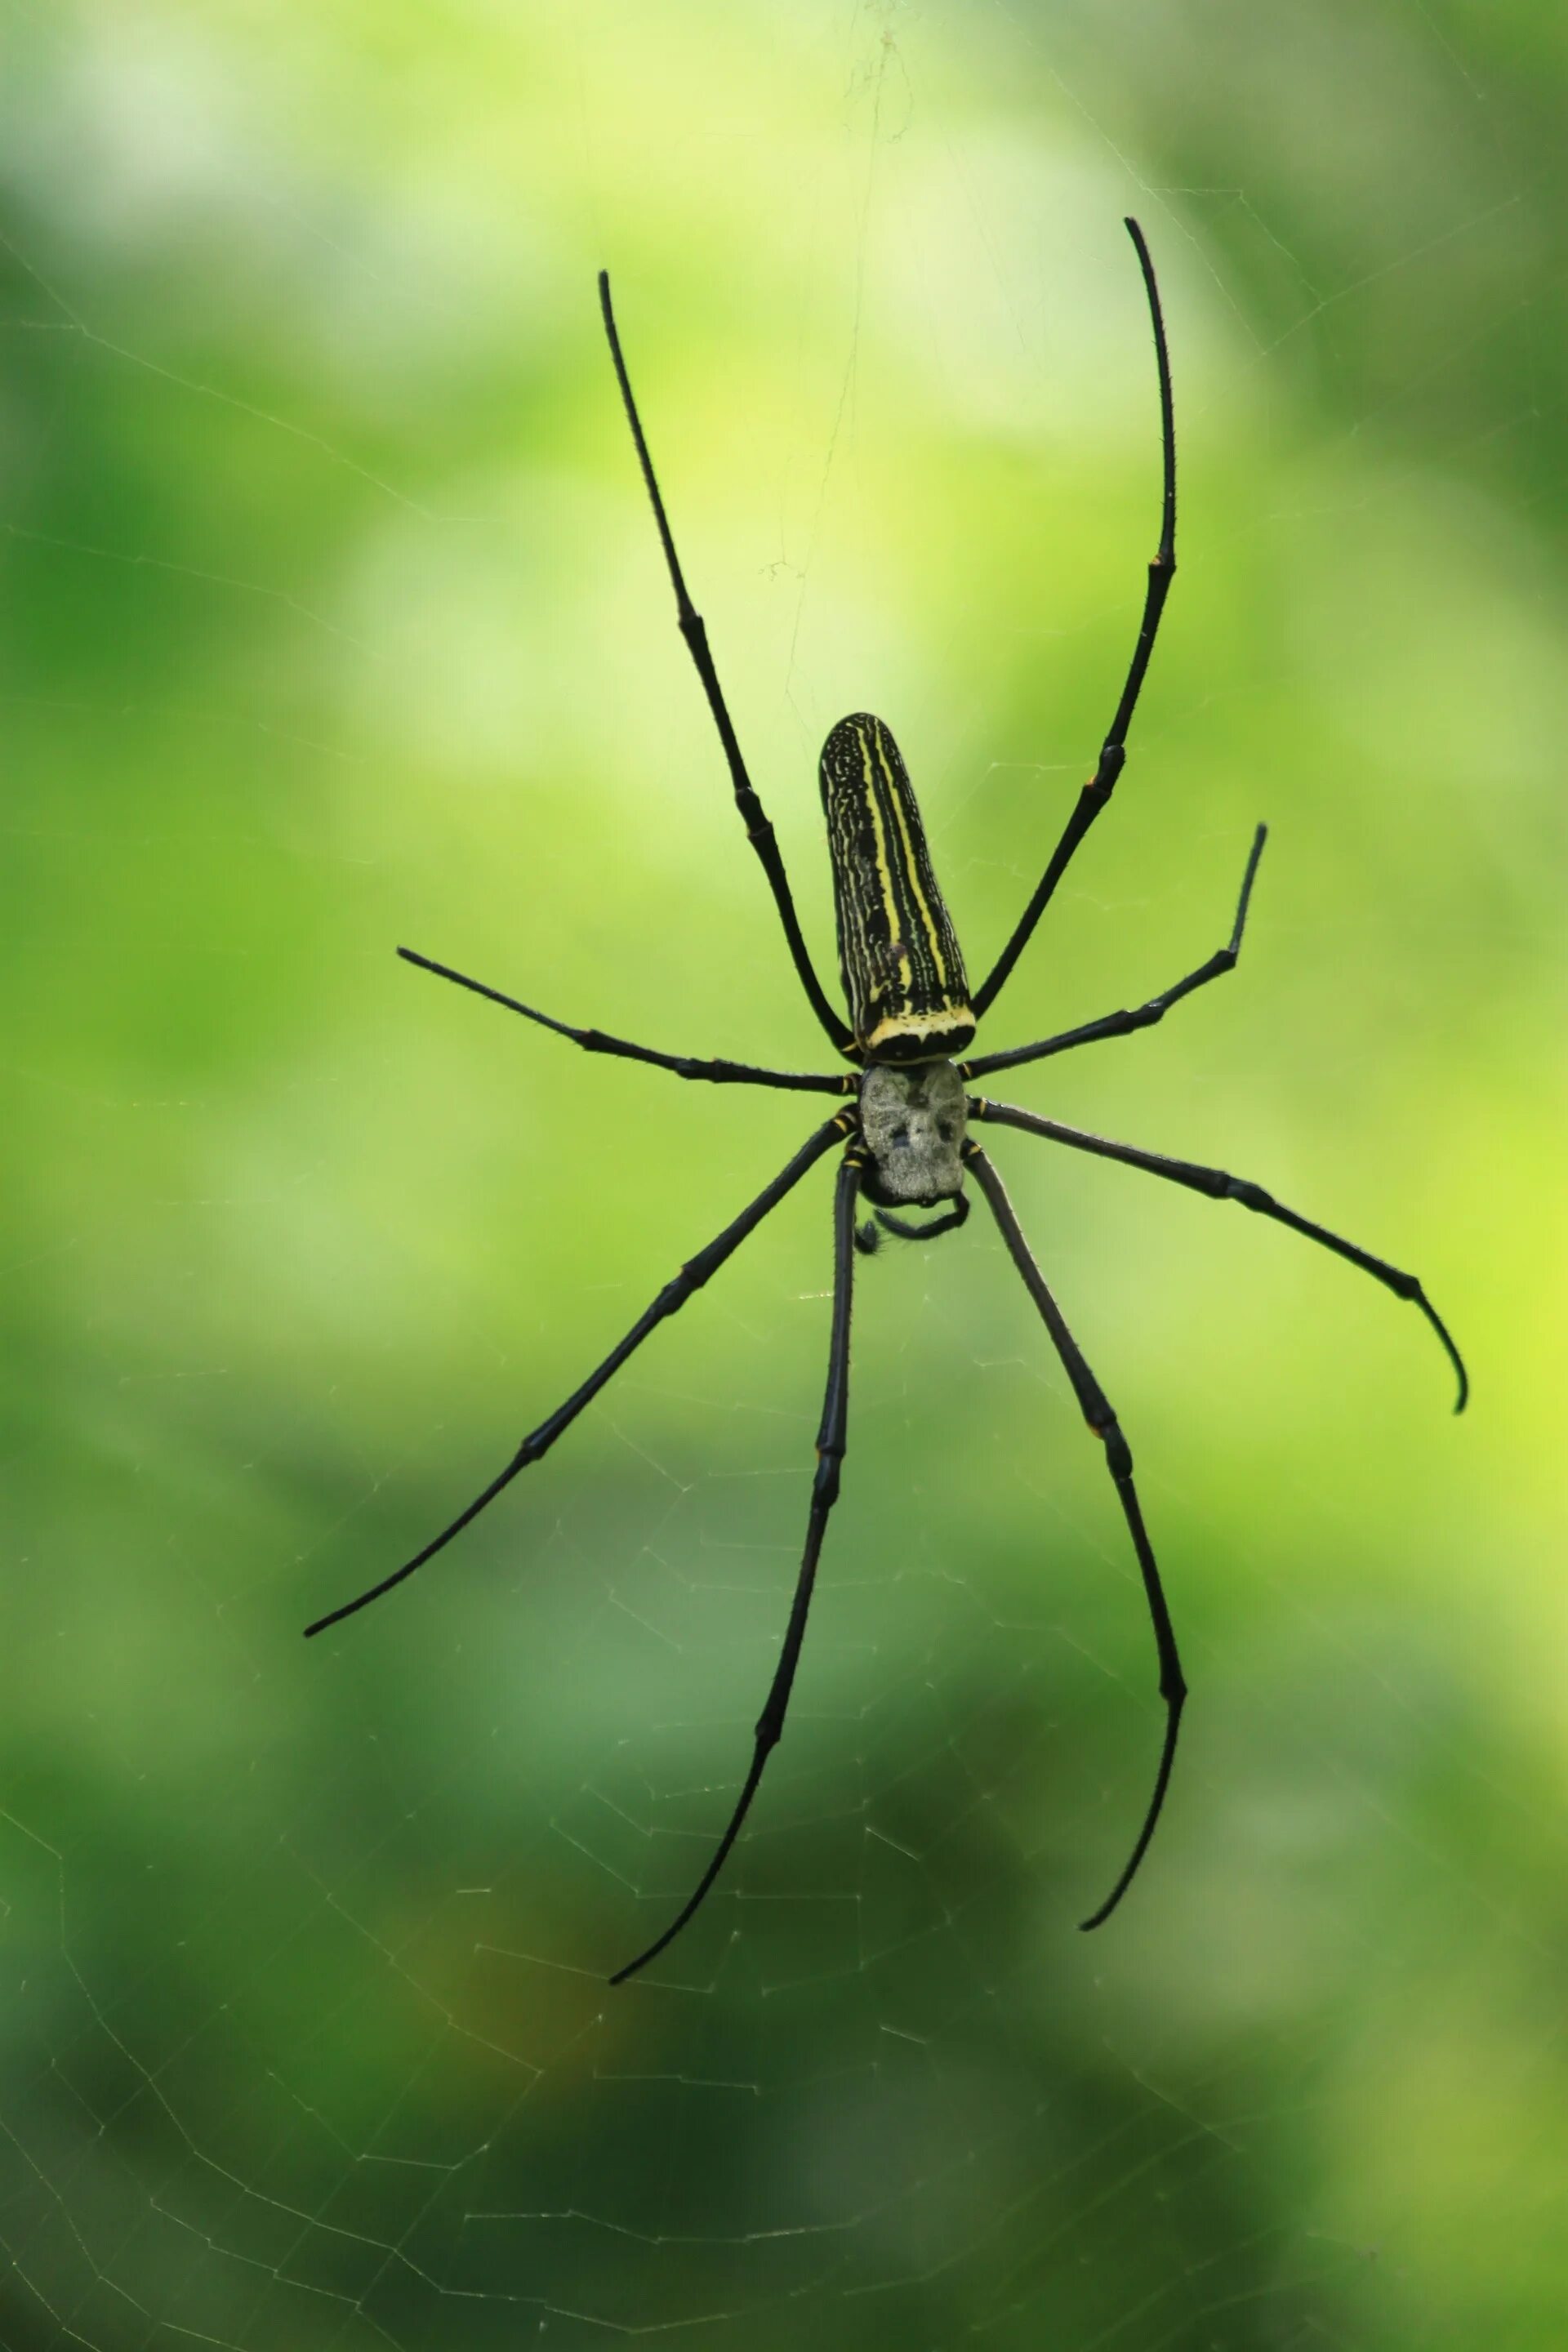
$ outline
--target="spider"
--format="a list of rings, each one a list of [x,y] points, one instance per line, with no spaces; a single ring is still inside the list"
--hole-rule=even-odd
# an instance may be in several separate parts
[[[837,1497],[846,1450],[854,1256],[876,1248],[880,1232],[923,1242],[962,1226],[970,1212],[964,1180],[972,1174],[1060,1359],[1089,1431],[1100,1441],[1142,1579],[1155,1644],[1165,1725],[1152,1793],[1127,1860],[1106,1897],[1080,1926],[1097,1929],[1121,1904],[1150,1846],[1166,1798],[1187,1689],[1162,1580],[1132,1477],[1132,1454],[1115,1415],[1032,1255],[996,1168],[969,1130],[975,1124],[1011,1127],[1273,1218],[1363,1270],[1424,1313],[1450,1359],[1463,1411],[1469,1383],[1458,1349],[1416,1278],[1294,1212],[1258,1186],[1216,1169],[1132,1147],[967,1091],[990,1074],[1153,1026],[1183,999],[1236,967],[1267,828],[1256,828],[1227,943],[1153,998],[1038,1041],[976,1057],[967,1054],[978,1024],[998,997],[1085,835],[1108,803],[1125,761],[1125,742],[1174,572],[1175,464],[1173,401],[1164,323],[1153,266],[1140,225],[1128,218],[1152,319],[1162,420],[1162,522],[1130,667],[1100,754],[1016,927],[980,987],[970,989],[957,937],[936,882],[910,776],[889,727],[866,712],[844,717],[826,738],[819,772],[835,892],[839,964],[849,1019],[825,994],[803,938],[781,855],[745,766],[700,617],[688,592],[623,355],[605,271],[597,285],[610,352],[675,596],[678,618],[720,737],[740,815],[767,877],[798,979],[828,1040],[853,1069],[817,1076],[668,1054],[558,1020],[405,947],[405,961],[515,1012],[593,1052],[644,1062],[688,1079],[847,1097],[749,1205],[682,1266],[615,1348],[561,1406],[532,1431],[493,1480],[405,1564],[306,1629],[314,1636],[382,1597],[433,1558],[554,1444],[655,1328],[686,1305],[819,1160],[837,1152],[833,1222],[835,1273],[827,1376],[805,1545],[778,1664],[755,1729],[752,1759],[729,1821],[693,1892],[664,1931],[609,1981],[624,1983],[663,1953],[703,1905],[742,1830],[786,1719],[829,1515]],[[915,1207],[942,1210],[921,1225],[900,1213]]]

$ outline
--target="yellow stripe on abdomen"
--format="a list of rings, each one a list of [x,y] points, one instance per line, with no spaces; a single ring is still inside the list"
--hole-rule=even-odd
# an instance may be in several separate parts
[[[891,1060],[944,1058],[966,1046],[975,1029],[961,951],[934,875],[912,786],[891,731],[877,718],[861,712],[839,720],[824,743],[819,772],[834,875],[841,972],[857,1041],[867,1054]]]

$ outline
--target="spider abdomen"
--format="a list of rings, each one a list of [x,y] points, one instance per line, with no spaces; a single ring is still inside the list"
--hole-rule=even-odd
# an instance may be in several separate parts
[[[966,1099],[963,1083],[952,1061],[907,1065],[873,1064],[865,1073],[859,1091],[860,1133],[870,1160],[864,1181],[866,1193],[878,1206],[930,1205],[959,1196],[963,1185],[963,1150],[966,1129]]]
[[[864,1053],[883,1061],[915,1062],[942,1059],[964,1049],[975,1027],[962,953],[933,872],[912,784],[891,731],[876,717],[859,712],[842,719],[826,738],[819,773],[834,877],[840,968],[856,1042]]]

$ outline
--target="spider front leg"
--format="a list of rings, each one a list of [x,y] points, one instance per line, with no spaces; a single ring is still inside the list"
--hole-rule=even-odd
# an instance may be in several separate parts
[[[1228,942],[1184,977],[1136,1009],[1121,1010],[1037,1043],[980,1057],[959,1065],[960,1074],[967,1079],[988,1076],[999,1069],[1031,1063],[1100,1039],[1126,1035],[1157,1024],[1173,1006],[1209,982],[1234,970],[1238,959],[1254,882],[1268,833],[1266,824],[1257,827],[1243,878],[1234,924]]]
[[[1133,1481],[1131,1454],[1115,1413],[1072,1336],[1028,1246],[997,1171],[978,1145],[970,1142],[964,1154],[1000,1229],[1006,1246],[1043,1319],[1071,1382],[1085,1421],[1101,1443],[1139,1563],[1156,1643],[1160,1694],[1166,1709],[1165,1731],[1153,1788],[1145,1816],[1129,1858],[1108,1896],[1079,1926],[1086,1931],[1097,1928],[1110,1916],[1129,1887],[1150,1844],[1161,1815],[1173,1764],[1181,1717],[1187,1693],[1167,1603]]]
[[[1294,1212],[1258,1185],[1215,1168],[1151,1152],[1062,1124],[1014,1107],[973,1096],[967,1104],[970,1117],[1007,1125],[1100,1158],[1118,1161],[1216,1200],[1230,1200],[1292,1230],[1367,1273],[1400,1299],[1415,1304],[1427,1320],[1448,1357],[1458,1384],[1455,1412],[1463,1412],[1468,1398],[1468,1375],[1458,1347],[1416,1277]]]
[[[402,1567],[305,1628],[307,1639],[318,1634],[383,1597],[443,1549],[527,1467],[542,1457],[659,1323],[679,1312],[820,1158],[854,1130],[855,1113],[844,1110],[823,1124],[750,1205],[689,1261],[662,1290],[633,1327],[564,1403],[528,1435],[502,1471],[436,1537]]]
[[[753,1754],[739,1800],[699,1885],[668,1927],[649,1947],[609,1979],[617,1986],[640,1971],[668,1947],[696,1914],[717,1879],[747,1817],[768,1759],[782,1736],[800,1655],[827,1519],[839,1493],[841,1465],[846,1451],[856,1205],[862,1162],[853,1145],[841,1162],[835,1200],[835,1288],[827,1381],[816,1443],[817,1468],[814,1481],[805,1549],[779,1662],[761,1716],[755,1725]]]

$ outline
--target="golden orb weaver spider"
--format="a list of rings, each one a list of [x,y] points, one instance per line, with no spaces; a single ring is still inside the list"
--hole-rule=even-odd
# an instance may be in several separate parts
[[[1417,1280],[1222,1171],[1133,1148],[965,1091],[970,1080],[1156,1024],[1178,1002],[1236,966],[1267,828],[1260,824],[1250,846],[1229,941],[1158,996],[1030,1045],[958,1061],[1006,981],[1082,839],[1109,800],[1125,761],[1125,742],[1174,571],[1175,468],[1173,403],[1165,331],[1155,275],[1141,227],[1128,218],[1152,316],[1162,417],[1162,524],[1131,663],[1094,773],[1082,789],[1031,899],[984,983],[970,991],[957,939],[935,879],[910,780],[889,729],[871,714],[851,714],[830,730],[819,763],[847,1023],[826,997],[801,932],[781,856],[744,763],[700,615],[688,592],[627,374],[604,271],[598,291],[611,355],[675,595],[679,621],[720,736],[741,818],[768,878],[796,972],[823,1030],[858,1073],[800,1074],[671,1055],[560,1021],[406,948],[405,961],[507,1007],[595,1052],[645,1062],[688,1078],[854,1097],[814,1132],[757,1198],[686,1264],[580,1387],[527,1437],[492,1482],[407,1563],[306,1629],[314,1636],[383,1596],[443,1549],[558,1439],[658,1324],[681,1308],[820,1159],[841,1145],[834,1208],[835,1274],[828,1370],[805,1542],[778,1664],[755,1732],[752,1761],[727,1825],[694,1891],[664,1932],[609,1980],[623,1983],[665,1950],[701,1906],[735,1843],[785,1721],[828,1517],[837,1496],[845,1451],[854,1254],[875,1247],[879,1226],[903,1239],[928,1239],[963,1224],[968,1213],[964,1174],[972,1172],[1055,1346],[1089,1428],[1100,1440],[1137,1559],[1154,1633],[1166,1726],[1151,1798],[1130,1855],[1109,1894],[1081,1927],[1099,1927],[1120,1904],[1149,1847],[1165,1800],[1187,1691],[1167,1604],[1119,1423],[1034,1259],[994,1165],[967,1130],[973,1121],[1012,1127],[1248,1208],[1321,1244],[1421,1309],[1448,1353],[1465,1406],[1468,1381],[1458,1350]],[[952,1204],[922,1227],[908,1222],[900,1209]],[[857,1202],[863,1192],[876,1217],[857,1229]]]

